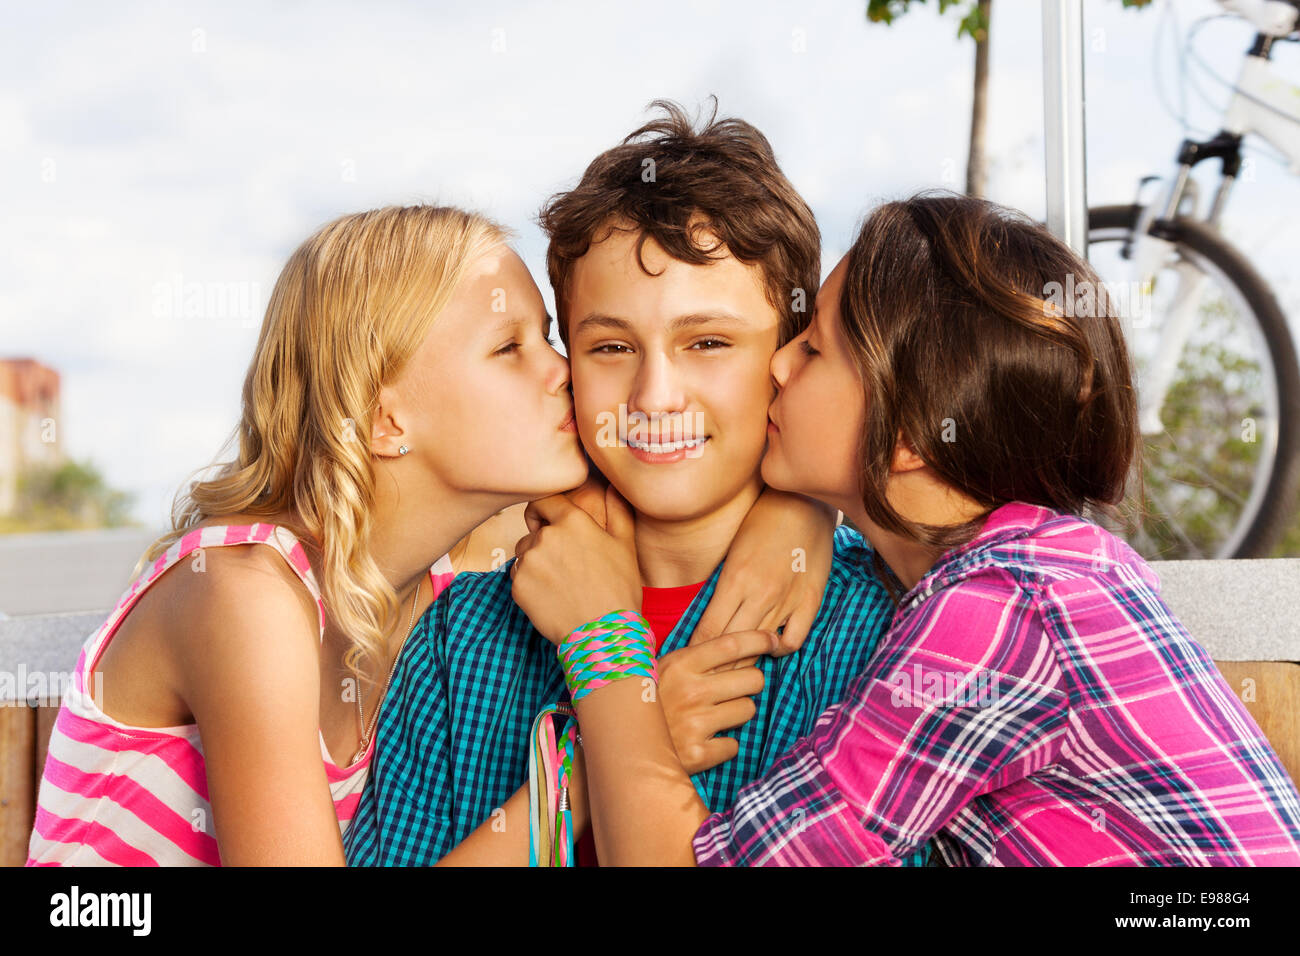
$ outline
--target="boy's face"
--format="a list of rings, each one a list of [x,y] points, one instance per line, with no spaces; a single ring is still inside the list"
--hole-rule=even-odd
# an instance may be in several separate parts
[[[691,265],[669,257],[653,239],[647,238],[641,255],[650,276],[637,264],[637,231],[614,231],[576,262],[571,274],[567,310],[574,405],[580,437],[594,463],[640,515],[666,520],[687,520],[712,513],[759,480],[758,469],[766,444],[767,409],[774,391],[768,367],[779,338],[779,315],[765,297],[761,269],[727,256],[705,265]]]

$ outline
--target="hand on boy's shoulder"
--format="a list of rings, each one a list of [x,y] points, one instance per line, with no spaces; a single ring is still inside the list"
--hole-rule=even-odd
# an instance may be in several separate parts
[[[775,637],[770,631],[751,630],[726,634],[707,642],[681,648],[664,655],[658,660],[659,696],[675,748],[686,772],[693,775],[734,758],[739,751],[736,738],[715,736],[723,731],[741,726],[754,716],[757,709],[752,697],[762,692],[765,685],[764,675],[753,664],[757,657],[772,650]]]

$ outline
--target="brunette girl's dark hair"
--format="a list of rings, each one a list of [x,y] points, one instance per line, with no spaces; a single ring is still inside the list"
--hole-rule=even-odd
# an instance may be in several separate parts
[[[926,193],[881,206],[867,217],[849,253],[840,308],[845,335],[862,377],[867,404],[862,445],[862,487],[865,512],[879,527],[928,546],[948,549],[969,542],[980,530],[989,511],[1015,500],[1087,517],[1091,508],[1117,519],[1130,469],[1141,463],[1136,398],[1124,334],[1105,287],[1086,261],[1042,226],[1014,211],[983,200],[943,193]],[[884,493],[900,434],[940,479],[988,509],[979,517],[959,525],[935,526],[906,520],[891,507]]]

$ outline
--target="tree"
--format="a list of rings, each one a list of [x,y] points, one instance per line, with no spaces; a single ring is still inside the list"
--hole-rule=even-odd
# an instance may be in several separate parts
[[[121,526],[131,524],[129,516],[133,496],[109,487],[100,472],[91,464],[70,461],[58,465],[29,468],[18,477],[17,506],[14,515],[0,518],[0,532],[8,533],[49,530],[66,530]]]
[[[992,0],[937,0],[940,15],[955,7],[961,15],[957,36],[971,36],[976,45],[973,82],[972,114],[967,166],[966,194],[978,197],[984,196],[987,183],[987,172],[985,151],[988,75],[988,43]],[[868,0],[866,15],[869,21],[889,24],[906,12],[912,2],[923,3],[927,0]]]
[[[938,11],[942,15],[955,8],[960,15],[957,36],[970,36],[975,44],[971,124],[968,154],[966,191],[969,196],[984,197],[987,185],[987,168],[985,142],[989,67],[988,59],[992,0],[938,0]],[[923,3],[927,0],[868,0],[866,14],[868,21],[890,24],[909,9],[911,2]],[[1140,8],[1148,5],[1152,0],[1122,0],[1123,7]]]

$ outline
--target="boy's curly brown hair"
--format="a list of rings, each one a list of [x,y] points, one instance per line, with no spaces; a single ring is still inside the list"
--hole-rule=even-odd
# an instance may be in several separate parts
[[[640,256],[645,239],[652,238],[672,257],[689,264],[703,264],[728,253],[742,262],[761,266],[767,299],[780,315],[780,344],[797,336],[807,324],[820,280],[820,234],[812,212],[779,168],[769,141],[757,128],[739,118],[718,119],[716,98],[711,115],[696,128],[678,103],[656,99],[649,107],[664,112],[591,161],[576,187],[550,197],[539,214],[539,223],[549,238],[547,269],[555,294],[559,331],[567,349],[569,321],[566,304],[568,284],[575,263],[595,244],[617,229],[639,230],[637,257],[642,269],[648,272]]]

